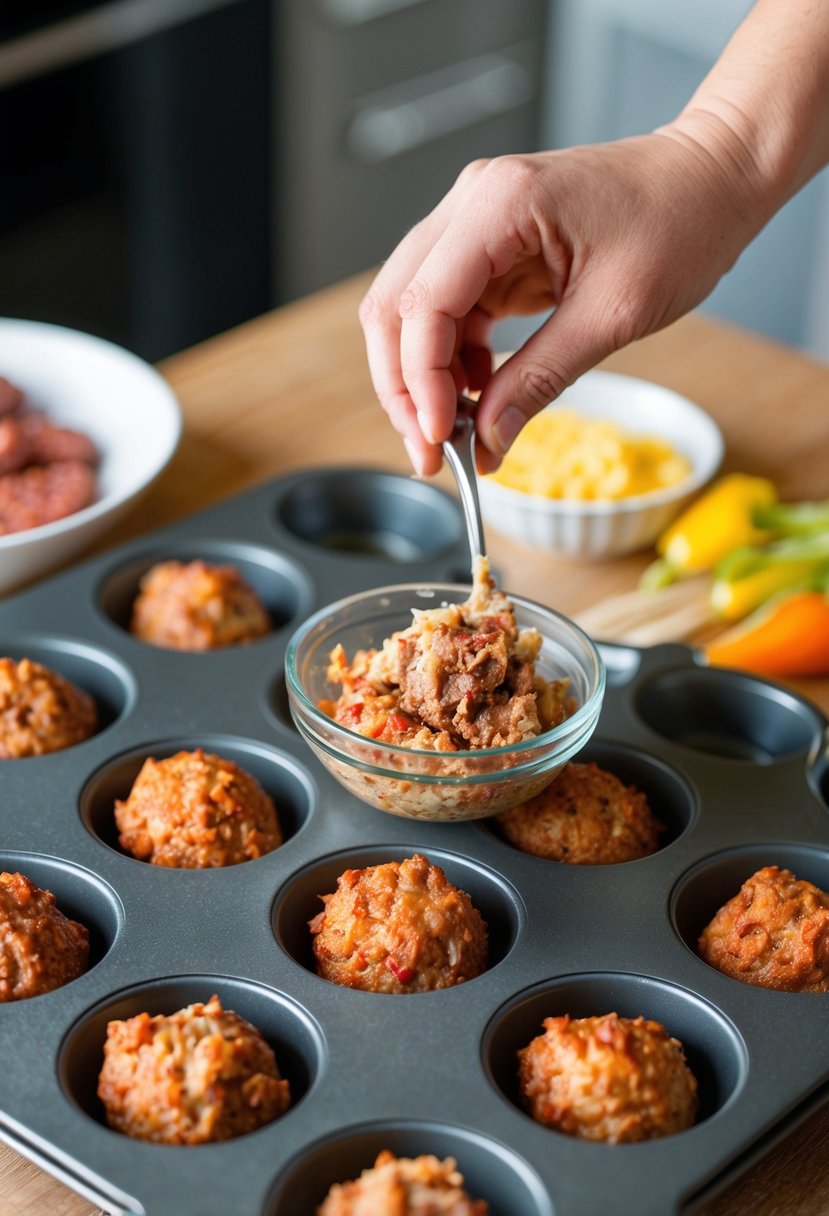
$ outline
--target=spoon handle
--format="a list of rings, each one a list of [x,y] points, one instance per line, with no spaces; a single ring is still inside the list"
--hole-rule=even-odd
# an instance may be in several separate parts
[[[458,400],[458,409],[452,434],[442,445],[444,454],[455,476],[467,530],[472,559],[485,555],[484,535],[477,489],[475,454],[475,403],[462,395]]]

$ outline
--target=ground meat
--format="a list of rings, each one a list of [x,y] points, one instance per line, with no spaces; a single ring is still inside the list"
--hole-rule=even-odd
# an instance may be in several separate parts
[[[121,846],[137,858],[161,866],[184,868],[207,868],[229,866],[260,857],[278,847],[283,842],[274,804],[255,779],[238,765],[197,748],[194,752],[182,751],[164,760],[147,759],[134,783],[126,801],[116,800],[114,811]]]
[[[0,417],[0,475],[16,471],[24,467],[29,461],[29,446],[21,420],[17,415]]]
[[[594,764],[571,763],[565,766],[553,782],[536,797],[500,815],[497,822],[507,840],[522,851],[551,860],[584,865],[626,862],[649,855],[658,849],[661,825],[652,815],[645,795],[632,786],[626,786],[615,776]]]
[[[660,1023],[639,1017],[632,1019],[613,1014],[572,1020],[568,1015],[544,1020],[545,1031],[518,1053],[521,1091],[531,1116],[541,1124],[582,1139],[612,1143],[629,1143],[667,1136],[691,1127],[697,1112],[697,1083],[686,1062],[681,1042],[671,1037]]]
[[[344,688],[338,700],[321,702],[321,708],[349,729],[393,745],[425,750],[450,751],[508,746],[534,737],[565,720],[567,681],[545,681],[534,669],[542,638],[535,630],[518,631],[511,602],[496,589],[485,557],[476,560],[473,591],[467,603],[414,612],[414,624],[385,640],[381,649],[357,651],[350,663],[342,645],[330,654],[327,680]]]
[[[317,1210],[317,1216],[488,1216],[488,1204],[482,1200],[471,1200],[463,1188],[463,1176],[457,1171],[455,1159],[450,1158],[440,1161],[437,1157],[424,1155],[413,1159],[397,1158],[389,1151],[383,1151],[378,1156],[373,1168],[364,1171],[359,1179],[333,1186],[322,1205]]]
[[[93,734],[97,726],[97,711],[94,701],[89,695],[49,668],[26,658],[17,661],[4,656],[0,661],[0,759],[13,759],[42,755],[79,743]]]
[[[89,505],[95,498],[95,476],[93,469],[99,459],[93,442],[81,432],[54,426],[44,414],[25,409],[23,392],[0,376],[0,536],[17,532],[56,521]]]
[[[0,1002],[13,1001],[41,995],[74,980],[87,970],[89,958],[89,935],[85,926],[69,919],[56,906],[55,895],[39,888],[21,873],[1,872],[0,877]]]
[[[55,426],[44,414],[36,411],[28,411],[16,417],[28,448],[28,463],[46,465],[56,462],[77,461],[95,468],[100,458],[95,446],[86,434],[72,429]]]
[[[743,883],[740,892],[721,908],[699,937],[698,952],[704,960],[730,977],[749,984],[779,990],[816,993],[829,991],[829,895],[809,882],[797,879],[789,870],[767,865]]]
[[[442,870],[418,854],[409,859],[345,872],[339,879],[337,891],[321,897],[325,907],[310,923],[318,974],[335,983],[372,992],[405,993],[445,989],[483,973],[487,960],[487,933],[485,924],[467,894],[450,884]]]
[[[134,1138],[166,1144],[191,1145],[228,1140],[258,1129],[285,1112],[290,1102],[289,1083],[281,1078],[272,1050],[257,1030],[234,1012],[223,1010],[219,997],[213,996],[207,1004],[196,1003],[168,1016],[143,1013],[123,1021],[109,1022],[98,1089],[109,1126]]]
[[[188,651],[203,651],[252,641],[270,631],[271,624],[268,614],[255,593],[235,567],[227,565],[211,565],[199,559],[186,564],[170,561],[155,565],[144,575],[133,608],[130,630],[142,640],[157,646]]]
[[[4,377],[0,377],[0,417],[15,412],[22,405],[24,398],[23,392]]]
[[[42,466],[33,465],[16,472],[10,472],[0,476],[0,536],[53,522],[76,512],[91,504],[95,497],[95,474],[88,464],[75,460],[63,460]]]

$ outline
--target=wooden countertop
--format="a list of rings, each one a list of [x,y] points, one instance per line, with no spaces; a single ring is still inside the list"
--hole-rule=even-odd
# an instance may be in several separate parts
[[[371,390],[355,309],[367,281],[362,276],[276,311],[163,362],[161,369],[179,395],[186,422],[181,448],[162,478],[107,543],[113,544],[169,522],[265,478],[309,465],[370,464],[408,472],[404,449],[382,415]],[[717,420],[726,438],[727,467],[772,476],[785,499],[829,498],[829,368],[790,349],[696,314],[610,358],[605,366],[665,384],[695,400]],[[829,1107],[801,1127],[720,1195],[697,1210],[704,1216],[824,1216],[829,1209]],[[492,534],[487,537],[493,558],[509,591],[543,601],[566,613],[578,612],[608,595],[632,588],[648,557],[642,555],[599,564],[563,562]],[[0,1211],[3,1216],[91,1216],[97,1209],[0,1144]],[[801,681],[797,689],[829,711],[829,680]],[[445,471],[440,484],[451,485]]]

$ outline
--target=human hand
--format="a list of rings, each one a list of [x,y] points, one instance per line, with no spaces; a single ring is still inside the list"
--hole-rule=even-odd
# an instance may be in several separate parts
[[[441,441],[451,433],[459,392],[482,389],[477,416],[479,467],[492,471],[525,422],[584,372],[614,350],[663,327],[694,307],[710,292],[763,222],[752,206],[752,167],[722,120],[697,117],[690,129],[677,123],[646,136],[600,145],[471,163],[436,208],[403,239],[375,279],[360,308],[373,384],[418,473],[429,476],[441,467]],[[492,373],[490,335],[496,319],[531,314],[552,308],[556,311],[502,367]]]

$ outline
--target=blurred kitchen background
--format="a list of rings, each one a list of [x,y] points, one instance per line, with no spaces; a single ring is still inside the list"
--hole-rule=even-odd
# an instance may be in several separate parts
[[[609,139],[649,130],[679,111],[751,4],[746,0],[398,0],[0,0],[0,314],[54,321],[106,336],[154,360],[264,311],[378,262],[448,188],[463,165],[475,157]],[[829,195],[825,171],[772,222],[706,304],[707,310],[829,359]],[[513,345],[527,328],[526,322],[503,327],[499,342]]]

